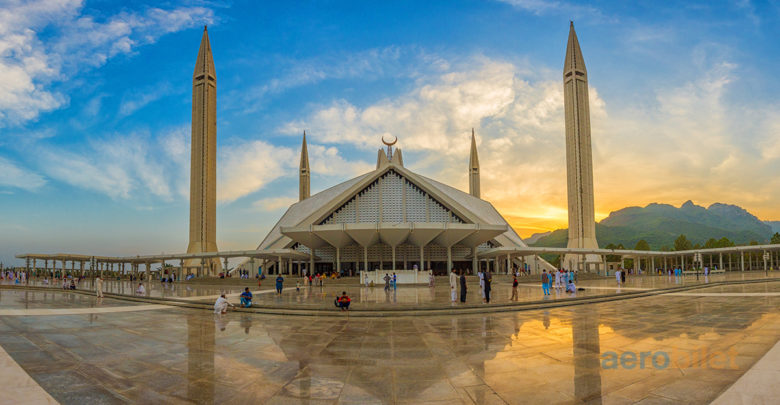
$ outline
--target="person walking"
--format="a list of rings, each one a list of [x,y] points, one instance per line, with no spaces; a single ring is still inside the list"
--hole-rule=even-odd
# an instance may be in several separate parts
[[[279,274],[275,281],[276,281],[276,285],[275,285],[277,293],[277,294],[281,295],[282,293],[284,279],[281,274]]]
[[[383,279],[385,281],[385,285],[384,289],[385,291],[389,291],[390,289],[390,282],[391,278],[386,272],[386,274]]]
[[[514,278],[513,276],[512,290],[512,294],[510,300],[515,301],[519,300],[518,299],[518,282],[516,272]]]
[[[96,296],[99,298],[103,298],[103,279],[102,279],[99,274],[96,279]]]
[[[461,273],[460,278],[460,302],[465,304],[466,300],[467,288],[465,270]]]
[[[455,302],[457,298],[457,281],[458,279],[456,274],[454,270],[452,268],[449,276],[449,280],[451,289],[451,302]]]
[[[543,292],[545,296],[550,295],[549,278],[549,276],[546,270],[543,270],[543,272],[541,276],[541,280],[543,289]]]
[[[490,296],[492,279],[492,275],[490,271],[486,271],[484,274],[484,287],[485,299],[485,303],[489,303],[490,301]]]

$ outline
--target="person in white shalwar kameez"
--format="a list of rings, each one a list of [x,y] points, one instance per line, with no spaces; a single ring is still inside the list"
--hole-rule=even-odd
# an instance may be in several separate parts
[[[452,302],[456,302],[457,296],[457,286],[458,278],[454,271],[454,270],[451,269],[450,275],[449,277],[449,281],[451,289],[451,300]]]
[[[214,313],[217,314],[225,314],[227,311],[228,306],[235,306],[228,302],[225,296],[225,294],[222,294],[216,301],[214,305]]]
[[[95,286],[96,284],[96,296],[100,298],[104,297],[103,296],[103,280],[98,274],[98,276],[95,281],[96,281]]]

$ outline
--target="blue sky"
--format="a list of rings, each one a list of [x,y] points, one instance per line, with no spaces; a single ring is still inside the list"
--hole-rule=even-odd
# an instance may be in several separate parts
[[[574,20],[590,76],[597,217],[626,206],[662,202],[679,204],[689,199],[701,204],[720,202],[739,204],[763,219],[780,219],[780,137],[778,24],[780,2],[739,1],[670,3],[653,1],[575,2],[538,0],[395,2],[201,2],[195,1],[131,2],[62,0],[22,1],[0,0],[0,69],[5,72],[0,97],[0,261],[10,263],[19,252],[66,252],[117,255],[184,251],[187,243],[191,77],[203,25],[208,24],[218,79],[218,244],[221,249],[253,249],[297,195],[297,166],[301,132],[308,130],[313,193],[371,169],[383,134],[397,135],[408,167],[466,190],[470,128],[476,128],[483,174],[483,197],[493,202],[522,235],[565,226],[565,177],[561,70],[570,18]]]

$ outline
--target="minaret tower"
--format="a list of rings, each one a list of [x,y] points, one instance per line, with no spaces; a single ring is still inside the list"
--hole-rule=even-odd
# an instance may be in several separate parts
[[[571,21],[563,72],[565,119],[568,202],[568,248],[598,248],[595,231],[594,194],[590,122],[587,72],[574,27]],[[569,269],[585,269],[580,265],[583,255],[566,255],[562,267]],[[586,255],[585,263],[599,263],[599,258],[595,255]]]
[[[206,26],[204,28],[193,76],[191,149],[190,208],[190,225],[188,253],[213,252],[219,251],[216,244],[216,102],[216,74]],[[219,260],[215,259],[203,263],[206,275],[215,275],[221,268]],[[187,267],[200,267],[202,263],[198,260],[192,260],[187,262]]]
[[[474,131],[472,127],[472,133],[470,154],[469,167],[469,194],[475,197],[480,198],[480,184],[479,163],[476,143]]]
[[[306,134],[304,130],[301,152],[299,171],[299,202],[310,197],[310,170],[306,138]]]

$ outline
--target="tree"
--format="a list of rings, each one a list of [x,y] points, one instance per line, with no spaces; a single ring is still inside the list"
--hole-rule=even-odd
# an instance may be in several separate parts
[[[733,242],[728,239],[729,238],[723,237],[717,242],[716,247],[721,248],[726,247],[730,247],[735,246],[734,242]]]
[[[718,241],[712,237],[705,242],[704,247],[708,249],[715,248],[717,247]]]
[[[640,240],[639,240],[635,246],[635,250],[647,251],[651,250],[650,249],[649,243],[646,240],[642,239]]]
[[[780,244],[780,233],[776,232],[771,238],[771,244]]]
[[[684,234],[682,234],[677,238],[675,239],[674,244],[674,250],[677,251],[691,250],[693,248],[692,243],[688,240]]]

